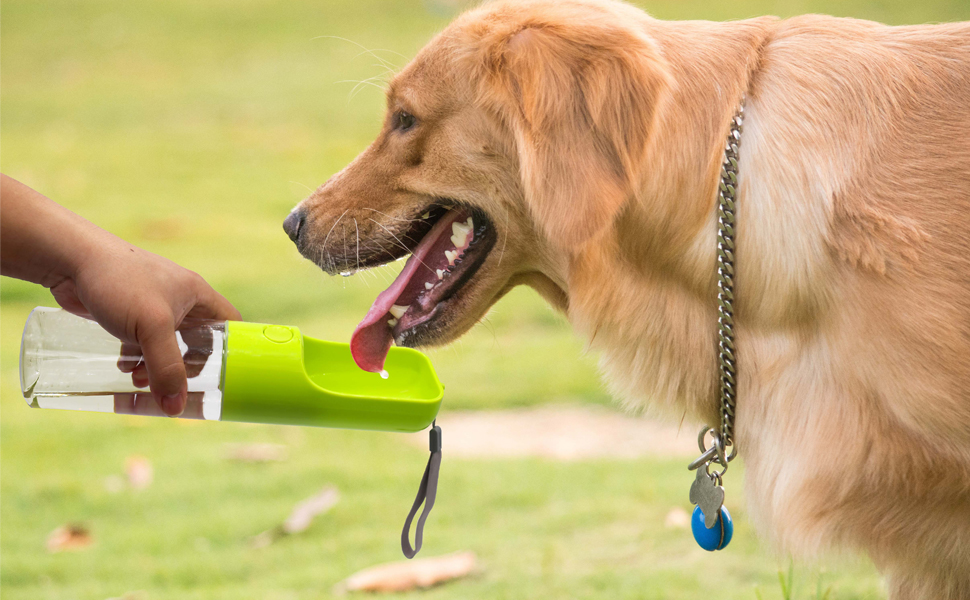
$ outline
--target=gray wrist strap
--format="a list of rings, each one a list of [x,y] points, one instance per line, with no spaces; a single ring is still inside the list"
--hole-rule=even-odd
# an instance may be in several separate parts
[[[435,502],[436,494],[441,458],[442,436],[440,427],[433,423],[429,435],[430,456],[413,505],[406,519],[401,536],[401,544],[403,553],[408,559],[413,558],[422,547],[424,524]],[[422,503],[424,503],[424,508],[417,522],[415,534],[415,544],[413,548],[410,543],[409,534],[412,521]]]

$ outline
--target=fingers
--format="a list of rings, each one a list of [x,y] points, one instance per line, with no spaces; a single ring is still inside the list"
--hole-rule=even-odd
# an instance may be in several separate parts
[[[143,361],[131,372],[131,376],[133,385],[138,388],[145,388],[149,386],[149,379],[147,367]]]
[[[163,416],[167,415],[160,408],[158,404],[150,394],[128,394],[114,394],[114,413],[143,416]],[[200,392],[188,393],[184,412],[179,416],[183,418],[204,420],[203,407],[203,400],[204,394]]]
[[[139,341],[146,363],[150,388],[153,396],[163,411],[170,416],[177,416],[184,410],[187,388],[185,366],[175,337],[174,324],[160,322],[148,324],[143,333],[139,331]]]
[[[185,410],[180,417],[184,418],[204,420],[203,405],[204,393],[200,392],[192,392],[187,395],[187,397]]]
[[[225,298],[213,289],[199,276],[198,281],[197,301],[195,307],[190,311],[189,315],[195,317],[219,320],[232,320],[236,321],[241,320],[241,316],[238,310]]]
[[[130,373],[134,371],[142,361],[142,355],[140,347],[136,344],[123,342],[121,348],[120,355],[117,364],[119,370],[124,373]]]
[[[242,320],[241,314],[239,312],[231,303],[220,294],[214,291],[212,293],[214,298],[215,308],[218,320],[219,319],[238,321]]]
[[[73,314],[86,318],[91,318],[91,314],[79,299],[76,286],[72,279],[66,279],[49,289],[56,302],[64,309]]]
[[[124,373],[130,373],[133,385],[140,388],[147,387],[149,384],[148,372],[145,364],[140,346],[132,343],[123,342],[121,348],[120,356],[117,362],[118,369]]]
[[[221,294],[210,288],[210,293],[207,299],[211,308],[215,319],[222,321],[241,321],[242,317],[233,305],[227,300]]]
[[[186,368],[186,374],[189,379],[196,377],[202,372],[213,351],[213,334],[211,328],[202,326],[181,330],[182,340],[188,348],[187,352],[183,355],[183,362]]]

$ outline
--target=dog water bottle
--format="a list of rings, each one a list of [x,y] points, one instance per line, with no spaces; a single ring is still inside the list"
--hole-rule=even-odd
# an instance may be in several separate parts
[[[359,370],[347,345],[304,337],[297,327],[229,321],[186,323],[176,334],[186,368],[189,394],[183,418],[411,432],[428,428],[437,414],[444,390],[426,356],[409,348],[392,348],[382,374]],[[138,346],[123,343],[94,322],[58,309],[38,307],[29,316],[23,334],[20,359],[20,377],[24,397],[31,407],[156,416],[164,415],[147,388],[135,386],[130,372],[143,360]]]
[[[430,457],[400,538],[405,557],[412,558],[422,546],[424,524],[435,501],[441,454],[441,428],[433,424],[443,398],[443,388],[426,356],[409,348],[391,348],[382,373],[365,372],[356,365],[348,345],[304,337],[296,327],[228,321],[187,323],[176,332],[186,369],[189,394],[183,418],[409,432],[429,428]],[[30,314],[24,329],[19,363],[23,395],[31,407],[159,416],[164,415],[146,388],[135,386],[130,373],[143,361],[139,347],[121,342],[94,322],[58,309],[38,307]],[[417,521],[414,547],[410,542],[410,526],[421,505],[424,509]]]

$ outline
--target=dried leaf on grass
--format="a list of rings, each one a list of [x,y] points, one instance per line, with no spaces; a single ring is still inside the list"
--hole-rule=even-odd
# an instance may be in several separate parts
[[[314,517],[332,508],[339,500],[339,493],[335,487],[328,486],[313,496],[298,503],[282,526],[283,531],[289,534],[295,534],[306,530],[310,525]]]
[[[245,462],[263,462],[284,461],[287,457],[287,447],[281,444],[263,443],[253,443],[249,444],[225,444],[225,458],[228,460],[233,460]]]
[[[476,555],[469,550],[436,557],[408,560],[382,564],[357,572],[335,586],[334,593],[339,594],[355,591],[382,592],[397,592],[430,587],[454,579],[464,577],[479,571]]]
[[[153,469],[150,461],[146,457],[134,455],[127,458],[125,464],[125,471],[128,481],[132,488],[137,489],[144,489],[151,485],[153,481]]]
[[[72,551],[84,549],[88,547],[93,543],[93,539],[88,529],[82,525],[76,524],[67,524],[57,528],[50,533],[46,541],[46,545],[48,552],[54,553],[64,551]]]
[[[286,535],[301,533],[309,527],[315,517],[329,510],[339,502],[339,492],[334,486],[327,486],[316,494],[296,504],[287,519],[279,527],[265,531],[253,537],[250,545],[255,548],[260,548],[268,546],[277,539]]]

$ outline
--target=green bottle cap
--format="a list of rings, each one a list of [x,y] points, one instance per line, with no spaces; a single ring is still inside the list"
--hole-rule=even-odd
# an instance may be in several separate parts
[[[229,321],[227,325],[227,343],[223,383],[222,420],[404,432],[420,431],[431,425],[440,407],[444,389],[427,357],[418,351],[407,348],[392,347],[385,363],[386,376],[361,370],[354,361],[348,345],[305,337],[296,327]]]

